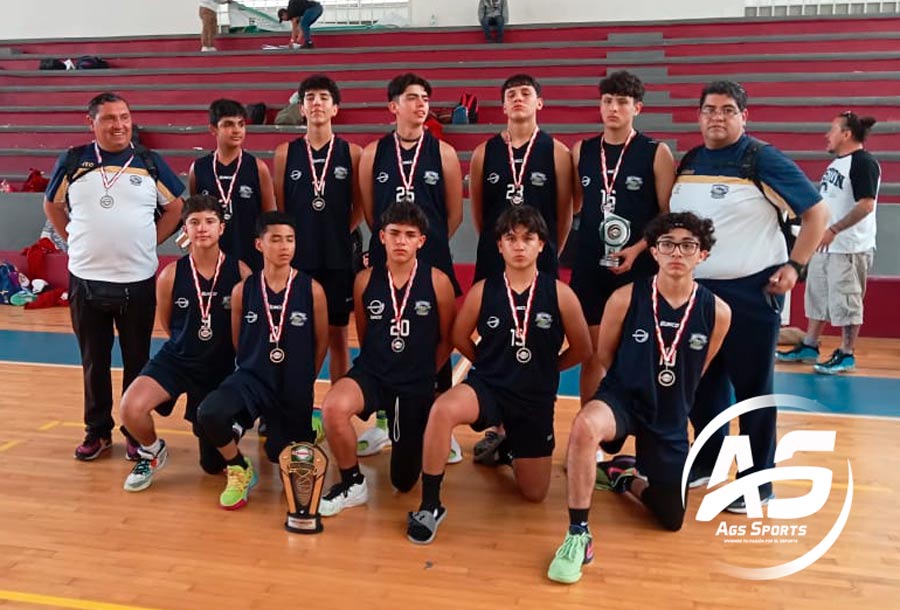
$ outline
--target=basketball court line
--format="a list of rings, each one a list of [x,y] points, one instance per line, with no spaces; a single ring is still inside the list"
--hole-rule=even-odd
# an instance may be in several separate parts
[[[0,600],[60,608],[80,610],[156,610],[151,608],[108,603],[96,601],[46,595],[0,589]]]

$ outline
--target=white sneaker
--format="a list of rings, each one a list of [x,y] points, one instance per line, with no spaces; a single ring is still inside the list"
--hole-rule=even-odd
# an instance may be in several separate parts
[[[147,488],[151,485],[154,473],[158,471],[164,467],[167,461],[167,448],[165,442],[162,440],[160,451],[154,456],[148,454],[141,448],[138,453],[139,458],[133,467],[131,472],[127,477],[123,487],[126,491],[133,492],[141,491]]]
[[[348,488],[344,489],[341,483],[336,483],[320,501],[319,510],[321,516],[326,517],[335,516],[344,509],[362,505],[367,502],[367,482],[365,478],[360,482],[353,484]]]
[[[460,446],[457,440],[454,435],[451,435],[451,446],[449,455],[447,460],[447,464],[455,464],[461,462],[463,459],[463,454]]]
[[[202,46],[201,48],[201,52],[216,52],[217,48],[213,46]]]
[[[357,447],[357,455],[361,457],[369,456],[377,454],[386,446],[391,442],[387,431],[381,428],[376,425],[368,429],[358,438]]]

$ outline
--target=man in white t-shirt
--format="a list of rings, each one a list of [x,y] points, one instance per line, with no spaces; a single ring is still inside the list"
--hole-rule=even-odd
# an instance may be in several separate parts
[[[201,52],[212,52],[216,51],[215,42],[218,26],[217,16],[219,5],[226,4],[232,0],[199,0],[199,16],[202,24],[201,35]]]
[[[814,371],[824,374],[835,374],[853,370],[855,366],[854,346],[863,320],[863,300],[868,272],[873,262],[876,239],[876,218],[875,211],[881,175],[879,163],[864,147],[865,139],[876,120],[870,117],[860,117],[849,110],[834,118],[826,135],[828,151],[836,155],[820,181],[820,193],[830,209],[830,224],[809,264],[805,295],[805,312],[808,319],[808,328],[805,337],[790,350],[778,352],[777,359],[782,362],[816,362],[819,355],[819,339],[827,323],[840,328],[842,336],[841,346],[825,361],[814,364]]]

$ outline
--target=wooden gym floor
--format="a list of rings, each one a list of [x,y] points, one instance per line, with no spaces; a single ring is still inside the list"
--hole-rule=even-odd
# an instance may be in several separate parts
[[[0,432],[0,608],[81,608],[90,610],[275,608],[289,605],[316,608],[552,608],[791,609],[900,608],[900,510],[897,493],[900,488],[900,418],[781,413],[779,434],[798,429],[835,430],[838,438],[833,454],[800,454],[787,465],[826,466],[835,472],[831,493],[823,509],[805,521],[808,535],[778,544],[729,544],[715,533],[721,521],[730,526],[751,523],[746,517],[730,514],[702,524],[694,519],[703,493],[691,493],[684,527],[678,534],[660,531],[637,503],[608,492],[595,492],[591,516],[596,559],[576,586],[549,583],[544,572],[567,527],[563,459],[576,400],[562,397],[557,406],[557,445],[550,496],[543,504],[528,504],[517,497],[508,468],[488,469],[471,464],[471,448],[479,435],[465,429],[456,430],[467,459],[447,468],[443,497],[449,511],[433,545],[416,547],[405,539],[405,514],[418,506],[419,488],[403,496],[390,489],[387,452],[361,460],[370,488],[370,503],[325,521],[325,532],[317,536],[292,535],[283,530],[285,504],[276,468],[266,462],[254,432],[245,437],[243,447],[262,473],[245,509],[231,513],[216,506],[225,478],[203,474],[196,462],[196,444],[185,421],[174,417],[156,421],[170,448],[170,461],[148,491],[129,495],[121,487],[129,470],[120,436],[111,456],[83,464],[70,457],[82,436],[80,367],[0,362],[2,428]],[[790,561],[816,545],[833,525],[847,493],[848,462],[852,468],[854,486],[850,519],[834,546],[812,566],[793,576],[771,581],[742,581],[721,571],[719,562],[758,567]],[[0,307],[0,330],[69,332],[66,309],[32,312]],[[896,377],[900,355],[896,341],[867,340],[860,348],[861,376]],[[810,487],[804,482],[788,481],[775,484],[779,498],[803,495]],[[895,394],[883,398],[896,412],[900,401]],[[327,390],[327,381],[317,387],[318,400]]]

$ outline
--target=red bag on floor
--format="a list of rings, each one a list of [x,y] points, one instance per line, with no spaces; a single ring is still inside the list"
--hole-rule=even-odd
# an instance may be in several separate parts
[[[39,279],[46,279],[46,275],[45,256],[59,251],[55,244],[49,238],[43,237],[33,244],[23,249],[20,254],[26,257],[27,263],[26,273],[30,278]]]
[[[31,167],[30,172],[21,189],[22,192],[44,192],[49,184],[49,180],[43,176],[43,171]]]

